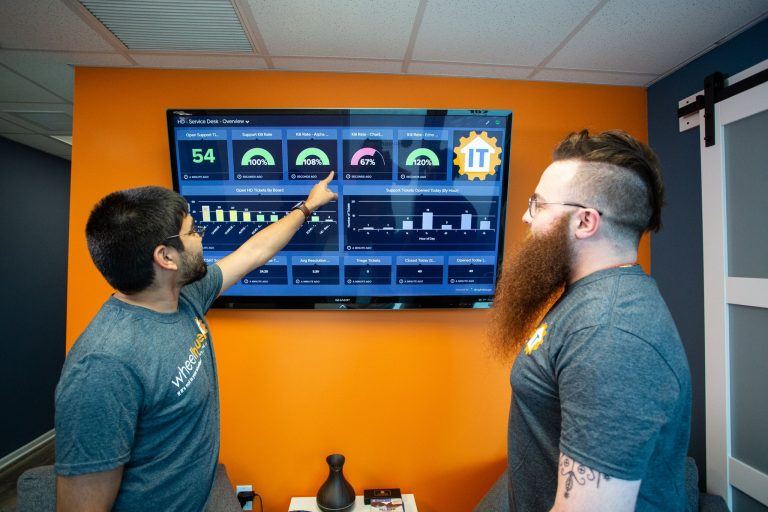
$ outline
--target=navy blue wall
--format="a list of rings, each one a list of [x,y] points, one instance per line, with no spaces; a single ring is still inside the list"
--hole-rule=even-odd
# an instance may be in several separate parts
[[[667,205],[663,213],[663,230],[653,237],[651,244],[651,261],[652,271],[675,319],[687,352],[691,369],[693,390],[692,433],[689,453],[696,459],[700,472],[700,482],[704,484],[705,452],[704,338],[702,223],[699,134],[698,128],[679,133],[676,111],[680,100],[703,89],[703,81],[705,76],[717,71],[733,75],[768,58],[768,20],[763,22],[709,52],[662,80],[648,88],[648,119],[649,143],[659,155],[664,173],[667,196]]]
[[[65,357],[65,339],[70,173],[70,162],[0,137],[0,218],[3,222],[0,232],[0,313],[2,317],[2,356],[0,360],[0,402],[2,409],[2,435],[0,439],[0,457],[5,456],[54,428],[54,392]]]

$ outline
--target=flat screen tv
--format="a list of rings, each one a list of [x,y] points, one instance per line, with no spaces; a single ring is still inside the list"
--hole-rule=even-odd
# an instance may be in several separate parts
[[[297,202],[305,199],[312,186],[334,169],[336,175],[331,185],[340,197],[312,214],[288,245],[265,265],[254,270],[222,295],[213,306],[232,308],[392,309],[411,308],[480,308],[490,306],[502,261],[512,112],[506,111],[472,110],[314,109],[258,110],[169,110],[167,118],[174,189],[187,199],[192,217],[207,228],[203,241],[204,257],[209,264],[228,254],[255,233],[286,215]]]

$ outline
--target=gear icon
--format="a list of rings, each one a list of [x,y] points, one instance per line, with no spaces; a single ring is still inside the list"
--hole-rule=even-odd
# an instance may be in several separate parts
[[[476,178],[482,181],[486,179],[488,175],[495,175],[497,166],[501,164],[500,154],[503,149],[496,145],[497,140],[496,137],[489,137],[485,130],[479,134],[474,130],[466,137],[461,137],[459,146],[453,149],[456,157],[452,162],[459,167],[458,174],[467,176],[468,180],[472,181]]]

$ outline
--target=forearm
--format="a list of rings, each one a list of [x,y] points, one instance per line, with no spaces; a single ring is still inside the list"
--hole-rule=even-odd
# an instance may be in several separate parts
[[[122,479],[123,467],[121,466],[113,470],[71,477],[57,476],[56,481],[56,512],[105,512],[111,510],[117,496]]]
[[[629,512],[635,510],[635,504],[640,485],[640,480],[630,481],[611,477],[587,466],[561,453],[558,468],[558,481],[556,499],[550,512]]]
[[[294,235],[303,224],[305,220],[304,214],[299,210],[293,210],[277,222],[272,223],[252,236],[241,246],[243,250],[249,254],[252,262],[252,266],[246,273],[266,263],[288,244]]]
[[[299,210],[293,210],[277,222],[273,223],[256,233],[236,250],[217,262],[223,277],[221,292],[226,290],[256,268],[265,264],[284,247],[285,247],[304,222],[304,214]]]
[[[289,243],[292,237],[305,221],[305,216],[302,210],[297,209],[290,212],[277,222],[270,225],[256,233],[235,251],[218,261],[218,265],[222,273],[223,279],[221,293],[237,282],[244,276],[258,267],[265,264]],[[333,170],[327,177],[316,184],[312,189],[304,205],[310,212],[337,198],[337,194],[329,189],[328,185],[333,178]]]

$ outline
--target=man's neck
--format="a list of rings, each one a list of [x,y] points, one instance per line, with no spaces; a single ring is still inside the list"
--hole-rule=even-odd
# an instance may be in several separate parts
[[[115,298],[126,303],[142,307],[161,313],[175,313],[178,309],[178,302],[180,291],[180,287],[170,286],[161,287],[159,286],[154,286],[146,290],[133,294],[127,294],[117,291],[114,295]]]
[[[595,247],[593,249],[582,251],[576,257],[569,280],[569,285],[593,273],[606,269],[635,264],[637,260],[637,249],[620,250]]]

